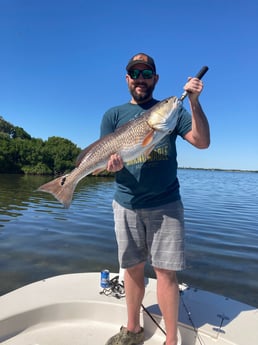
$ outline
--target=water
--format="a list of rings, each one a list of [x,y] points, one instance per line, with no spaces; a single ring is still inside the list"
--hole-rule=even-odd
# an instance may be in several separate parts
[[[117,249],[113,228],[113,217],[111,205],[114,188],[113,178],[86,178],[78,185],[71,208],[66,210],[48,194],[34,192],[37,187],[48,180],[44,177],[12,175],[0,175],[0,295],[31,282],[55,275],[79,272],[100,271],[104,268],[118,272]],[[258,219],[257,215],[258,173],[193,170],[179,169],[179,175],[182,196],[185,208],[186,228],[187,269],[179,274],[179,281],[236,299],[258,307]],[[151,269],[147,267],[146,274],[153,276]]]

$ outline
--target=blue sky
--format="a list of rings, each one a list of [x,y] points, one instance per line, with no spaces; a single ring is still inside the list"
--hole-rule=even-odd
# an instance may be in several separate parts
[[[46,140],[49,136],[58,136],[67,138],[83,149],[98,138],[101,119],[105,111],[112,106],[127,102],[130,98],[125,81],[125,66],[132,55],[142,51],[154,57],[160,79],[154,94],[155,98],[162,99],[172,95],[180,96],[188,76],[192,76],[204,65],[209,66],[209,70],[203,79],[205,87],[200,100],[209,120],[211,131],[211,147],[207,150],[197,150],[179,138],[178,143],[178,164],[185,167],[258,170],[258,43],[258,0],[252,0],[108,0],[97,1],[85,0],[0,0],[0,115],[13,124],[22,127],[34,137]],[[189,110],[187,98],[184,103]]]

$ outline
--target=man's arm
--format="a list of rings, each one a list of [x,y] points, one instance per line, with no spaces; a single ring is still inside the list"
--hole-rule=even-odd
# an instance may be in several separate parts
[[[188,95],[192,117],[192,130],[185,134],[184,138],[195,147],[202,149],[209,147],[210,143],[210,133],[208,121],[206,116],[202,109],[202,108],[199,102],[199,96],[202,91],[203,87],[202,81],[196,78],[189,78],[189,79],[184,88],[188,93]]]

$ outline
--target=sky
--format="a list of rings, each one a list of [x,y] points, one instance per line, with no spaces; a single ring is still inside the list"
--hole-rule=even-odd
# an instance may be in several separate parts
[[[0,0],[0,115],[7,121],[24,129],[33,137],[45,140],[52,136],[59,136],[70,140],[80,148],[84,148],[99,138],[101,118],[110,107],[128,102],[130,97],[125,80],[125,67],[129,59],[137,53],[144,52],[152,56],[155,60],[160,79],[154,93],[154,97],[160,100],[173,95],[180,97],[188,77],[195,75],[202,66],[207,65],[209,69],[208,73],[203,77],[204,89],[200,97],[200,101],[209,121],[211,133],[211,146],[205,150],[198,150],[180,138],[177,139],[178,161],[180,167],[225,169],[258,170],[258,0],[252,0],[95,0]],[[184,106],[189,110],[188,100],[184,99]]]

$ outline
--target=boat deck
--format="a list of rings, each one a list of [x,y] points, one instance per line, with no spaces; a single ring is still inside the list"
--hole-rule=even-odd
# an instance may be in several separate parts
[[[31,284],[0,297],[0,344],[7,345],[104,345],[109,337],[118,332],[121,325],[126,325],[126,310],[124,297],[119,299],[110,295],[100,294],[100,273],[79,273],[54,277]],[[191,289],[185,286],[181,286],[179,329],[182,340],[182,345],[247,345],[256,345],[258,337],[258,309],[202,290]],[[142,311],[141,316],[146,338],[144,344],[149,345],[162,345],[166,337],[145,311]],[[149,279],[146,288],[146,292],[143,304],[152,315],[160,326],[164,328],[163,320],[156,302],[156,283],[155,279]]]

